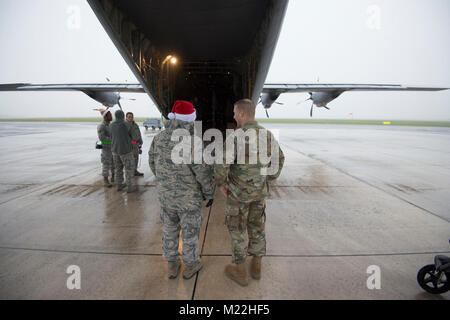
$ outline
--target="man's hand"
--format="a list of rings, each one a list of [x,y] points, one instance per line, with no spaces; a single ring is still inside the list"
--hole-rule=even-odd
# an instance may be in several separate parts
[[[208,207],[212,206],[214,199],[209,199],[209,200],[206,205],[206,207]]]
[[[225,197],[227,197],[229,192],[229,187],[226,185],[224,185],[220,187],[220,190]]]

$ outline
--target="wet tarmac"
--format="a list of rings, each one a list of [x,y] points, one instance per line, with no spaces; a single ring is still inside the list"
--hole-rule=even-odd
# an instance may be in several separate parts
[[[200,235],[200,251],[205,268],[188,281],[179,276],[176,280],[167,280],[167,265],[161,257],[161,224],[154,180],[149,168],[147,154],[154,132],[141,128],[144,139],[143,153],[139,169],[145,176],[137,179],[140,192],[130,194],[103,187],[100,162],[100,151],[94,148],[96,138],[96,123],[0,123],[1,164],[0,183],[0,299],[435,299],[450,299],[450,294],[432,295],[423,291],[416,282],[417,271],[423,266],[432,263],[435,254],[450,254],[450,129],[378,126],[312,125],[266,125],[269,129],[278,130],[280,142],[286,157],[285,167],[280,178],[272,185],[271,197],[267,201],[267,256],[263,258],[263,271],[261,280],[250,279],[249,287],[241,287],[224,276],[224,266],[231,262],[230,239],[224,223],[224,198],[218,191],[212,209],[203,208],[203,223]],[[81,289],[67,289],[68,267],[74,265],[80,268]],[[381,289],[368,289],[369,266],[379,266]]]

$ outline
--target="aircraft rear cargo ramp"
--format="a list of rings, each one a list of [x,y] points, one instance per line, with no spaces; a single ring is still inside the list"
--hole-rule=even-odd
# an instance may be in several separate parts
[[[233,122],[232,104],[242,98],[251,98],[256,104],[264,84],[281,27],[287,5],[286,0],[228,0],[207,0],[124,1],[88,0],[89,3],[111,39],[120,52],[138,80],[165,117],[169,113],[174,101],[180,99],[193,101],[197,111],[198,119],[204,121],[206,126],[224,128],[227,122]]]

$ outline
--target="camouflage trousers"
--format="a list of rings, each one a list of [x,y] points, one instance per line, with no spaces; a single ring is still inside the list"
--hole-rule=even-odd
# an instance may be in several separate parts
[[[186,266],[190,267],[196,264],[199,260],[199,236],[202,220],[202,210],[201,208],[191,211],[177,211],[161,208],[160,216],[163,223],[162,242],[163,256],[164,260],[170,261],[174,261],[178,259],[179,254],[178,250],[179,246],[179,239],[180,229],[183,243],[182,248],[182,259]]]
[[[137,146],[133,146],[133,152],[132,150],[134,157],[135,169],[136,171],[138,167],[139,155],[139,148]]]
[[[114,162],[112,152],[110,148],[105,148],[105,146],[103,146],[101,153],[102,172],[102,176],[104,177],[108,177],[110,171],[113,176],[114,174]]]
[[[240,202],[230,195],[227,199],[226,208],[226,223],[231,237],[232,263],[241,263],[247,256],[247,254],[254,256],[261,256],[265,255],[266,251],[265,224],[266,219],[265,210],[265,201],[264,199],[247,203]]]
[[[113,158],[115,169],[115,175],[116,181],[118,185],[123,184],[124,179],[123,174],[123,169],[125,169],[126,182],[129,188],[134,185],[134,174],[135,170],[134,157],[132,152],[125,154],[119,154],[113,153]]]

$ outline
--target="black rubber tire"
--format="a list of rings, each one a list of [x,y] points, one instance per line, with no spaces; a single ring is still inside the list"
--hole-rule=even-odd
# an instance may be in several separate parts
[[[446,278],[446,282],[442,284],[438,288],[431,278],[435,278],[434,273],[436,269],[434,264],[429,264],[431,265],[427,265],[420,269],[417,275],[417,280],[422,289],[430,293],[435,294],[439,294],[447,292],[450,288],[450,273],[445,273]]]

